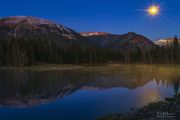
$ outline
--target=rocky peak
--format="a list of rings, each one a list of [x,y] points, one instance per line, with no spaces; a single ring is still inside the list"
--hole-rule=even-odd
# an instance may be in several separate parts
[[[12,29],[9,31],[9,35],[15,35],[22,33],[22,31],[27,30],[30,32],[39,31],[41,31],[41,33],[49,33],[58,34],[65,37],[72,39],[76,39],[75,36],[77,33],[70,29],[64,26],[48,20],[40,18],[28,16],[9,16],[11,17],[1,18],[0,19],[0,24],[1,28],[5,28]]]
[[[36,17],[26,16],[9,16],[11,17],[2,18],[1,17],[0,22],[3,22],[9,24],[7,23],[11,24],[9,23],[14,24],[18,24],[22,22],[25,22],[31,24],[54,24],[54,23],[50,21],[45,19],[41,19]]]
[[[131,38],[136,36],[140,36],[136,33],[134,32],[128,32],[128,33],[121,35],[123,36],[130,37]]]

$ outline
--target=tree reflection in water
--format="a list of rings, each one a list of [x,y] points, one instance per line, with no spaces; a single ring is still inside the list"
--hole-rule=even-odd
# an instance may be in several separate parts
[[[38,104],[47,103],[51,102],[59,98],[62,98],[78,90],[83,89],[105,89],[117,87],[121,87],[130,89],[134,89],[138,87],[146,85],[146,84],[155,80],[156,84],[162,84],[163,86],[172,87],[174,88],[174,94],[178,93],[180,82],[180,72],[178,67],[170,67],[158,65],[159,66],[141,65],[131,65],[126,68],[123,64],[118,66],[106,66],[92,67],[88,67],[82,70],[62,71],[46,71],[24,70],[22,69],[0,70],[0,104],[6,106],[11,106],[22,107],[33,106]]]

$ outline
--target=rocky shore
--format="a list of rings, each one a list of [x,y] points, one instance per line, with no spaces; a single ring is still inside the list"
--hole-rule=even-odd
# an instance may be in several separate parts
[[[165,98],[165,101],[161,101],[156,103],[151,103],[148,105],[141,108],[135,110],[129,113],[123,114],[118,114],[106,116],[98,119],[96,120],[180,120],[180,94],[178,94],[173,97],[167,98]]]

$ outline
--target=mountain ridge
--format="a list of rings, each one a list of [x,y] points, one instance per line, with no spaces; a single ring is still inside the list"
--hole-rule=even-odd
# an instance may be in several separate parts
[[[94,42],[95,42],[101,46],[103,47],[112,49],[117,50],[133,50],[139,48],[142,50],[146,49],[150,49],[156,45],[151,41],[151,40],[147,38],[142,35],[138,34],[134,32],[129,32],[125,34],[112,34],[110,33],[102,35],[103,34],[98,35],[100,34],[96,34],[92,35],[94,34],[89,35],[89,36],[87,35],[86,37],[93,41]],[[96,33],[102,33],[100,32],[93,32]],[[82,36],[85,33],[81,33]],[[90,34],[90,32],[88,33]],[[106,31],[105,33],[107,33]]]
[[[30,16],[14,16],[10,17],[2,18],[0,20],[0,64],[4,66],[4,64],[9,66],[20,65],[33,64],[38,61],[47,62],[59,63],[66,56],[67,56],[65,52],[68,51],[73,51],[69,48],[72,48],[74,46],[89,48],[96,48],[97,46],[96,44],[86,38],[82,36],[77,32],[69,28],[62,25],[48,20]]]
[[[172,45],[174,38],[160,38],[162,39],[158,39],[154,41],[155,44],[159,46],[168,46]],[[180,42],[180,38],[178,38],[179,44]]]
[[[126,33],[121,35],[117,34],[113,34],[106,32],[87,32],[79,33],[67,27],[52,21],[36,17],[28,16],[9,16],[11,17],[0,18],[0,65],[11,66],[19,66],[32,65],[38,63],[65,63],[69,64],[84,63],[101,63],[109,61],[109,60],[114,61],[124,61],[124,54],[128,51],[133,52],[137,52],[140,48],[140,50],[145,51],[150,49],[155,46],[153,42],[147,38],[142,35],[137,34],[133,32]]]

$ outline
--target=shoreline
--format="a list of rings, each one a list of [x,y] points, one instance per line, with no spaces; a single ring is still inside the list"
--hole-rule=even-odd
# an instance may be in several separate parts
[[[98,120],[179,120],[180,118],[180,94],[176,94],[178,95],[174,95],[174,97],[166,97],[164,101],[161,101],[153,103],[148,104],[148,105],[141,108],[136,109],[129,113],[123,114],[117,114],[105,116],[97,119]]]
[[[1,67],[0,70],[29,70],[44,71],[49,71],[56,70],[60,71],[69,70],[75,70],[82,69],[85,67],[83,66],[78,65],[66,64],[42,64],[40,65],[35,65],[23,67]]]
[[[174,65],[158,64],[148,64],[138,63],[130,64],[114,63],[104,63],[88,64],[54,64],[42,63],[44,64],[40,64],[29,66],[16,67],[12,67],[4,66],[0,67],[0,70],[30,70],[45,71],[49,71],[56,70],[60,71],[71,70],[78,70],[87,68],[96,67],[105,67],[109,68],[114,67],[122,67],[127,68],[132,66],[139,67],[143,66],[160,67],[173,67],[180,68],[180,65]]]

